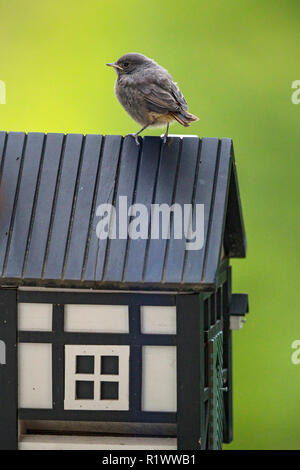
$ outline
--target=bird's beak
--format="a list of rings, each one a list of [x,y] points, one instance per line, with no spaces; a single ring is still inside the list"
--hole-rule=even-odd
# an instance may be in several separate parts
[[[114,68],[117,69],[123,70],[122,67],[115,63],[106,63],[106,65]]]

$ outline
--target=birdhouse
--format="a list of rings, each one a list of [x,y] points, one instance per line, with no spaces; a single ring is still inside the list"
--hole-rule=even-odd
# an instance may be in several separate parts
[[[222,449],[222,443],[232,441],[232,330],[239,328],[248,307],[247,294],[232,294],[230,257],[245,257],[246,244],[232,143],[230,139],[187,137],[169,137],[165,145],[160,137],[145,137],[138,146],[131,137],[74,134],[10,133],[0,132],[1,179],[0,240],[0,449],[128,449],[183,450]]]

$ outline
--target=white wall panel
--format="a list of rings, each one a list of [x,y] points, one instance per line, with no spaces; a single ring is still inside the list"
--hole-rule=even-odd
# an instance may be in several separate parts
[[[19,450],[177,450],[177,438],[161,438],[139,437],[131,437],[93,436],[71,436],[55,435],[51,436],[39,435],[24,435],[20,437]]]
[[[141,333],[152,334],[176,334],[176,306],[141,306]]]
[[[144,346],[142,356],[142,365],[143,369],[142,376],[142,410],[147,411],[162,411],[175,412],[177,408],[176,359],[176,346]]]
[[[21,331],[52,331],[52,304],[40,303],[18,303],[18,329]]]
[[[92,305],[70,304],[65,306],[65,331],[74,332],[122,333],[128,333],[129,329],[128,312],[128,305]]]
[[[18,343],[18,353],[19,391],[19,407],[24,408],[52,408],[52,345],[45,343]]]

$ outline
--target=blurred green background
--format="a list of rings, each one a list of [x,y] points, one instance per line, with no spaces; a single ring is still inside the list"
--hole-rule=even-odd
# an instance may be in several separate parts
[[[124,52],[141,52],[153,58],[168,69],[180,86],[192,110],[201,119],[187,130],[178,125],[172,126],[171,133],[190,133],[204,136],[233,138],[248,241],[248,259],[234,261],[233,282],[234,292],[249,292],[251,312],[244,330],[234,333],[234,403],[235,415],[234,442],[224,448],[237,449],[300,449],[300,367],[291,363],[292,342],[300,337],[299,292],[300,265],[299,256],[300,224],[299,220],[300,130],[300,105],[291,104],[292,82],[300,78],[299,56],[300,50],[300,1],[252,0],[209,0],[153,0],[149,2],[134,0],[87,0],[83,1],[57,0],[0,0],[0,79],[7,84],[7,105],[0,105],[0,130],[123,134],[136,131],[138,127],[118,104],[113,91],[115,75],[104,63],[118,59]],[[148,134],[159,134],[164,131],[153,129]]]

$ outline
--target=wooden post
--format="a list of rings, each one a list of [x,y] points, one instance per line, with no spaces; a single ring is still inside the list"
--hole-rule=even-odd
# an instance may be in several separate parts
[[[17,412],[18,408],[17,401],[18,380],[17,367],[17,298],[15,289],[0,289],[0,329],[1,351],[2,349],[0,368],[0,389],[1,393],[0,406],[0,450],[16,450],[18,447],[18,427]]]
[[[224,303],[223,307],[224,317],[224,343],[223,345],[224,349],[223,358],[224,364],[224,368],[227,369],[227,377],[226,386],[227,390],[224,394],[224,414],[225,412],[224,421],[224,443],[230,443],[233,439],[233,394],[232,389],[233,385],[232,368],[232,332],[230,329],[230,318],[228,312],[231,299],[231,267],[228,267],[227,290],[224,294]]]
[[[202,296],[198,294],[178,295],[177,300],[177,412],[177,426],[178,450],[199,450],[203,448],[204,444],[205,412],[204,405],[204,389],[205,371],[204,348],[204,313]]]

